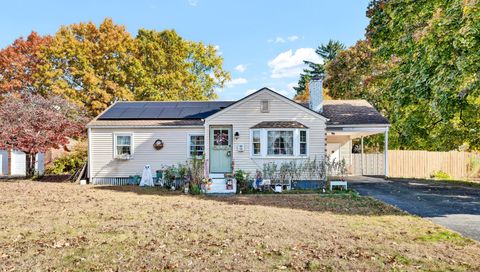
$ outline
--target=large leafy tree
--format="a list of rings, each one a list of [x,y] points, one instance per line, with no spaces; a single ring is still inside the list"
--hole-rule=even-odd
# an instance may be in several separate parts
[[[382,109],[387,106],[382,91],[386,83],[386,76],[391,64],[383,62],[376,57],[377,50],[373,48],[368,40],[360,40],[353,46],[338,53],[335,58],[328,62],[325,66],[326,76],[324,81],[324,85],[330,97],[334,99],[365,99],[376,106],[377,109]]]
[[[214,91],[215,87],[222,87],[229,78],[229,74],[222,69],[223,59],[218,55],[214,46],[186,40],[181,37],[173,30],[159,31],[140,29],[135,40],[136,44],[136,56],[140,62],[141,70],[135,85],[135,98],[139,100],[206,100],[213,99],[217,97]]]
[[[45,152],[51,148],[58,148],[68,143],[68,137],[78,137],[84,130],[84,126],[87,120],[81,109],[76,106],[57,96],[48,99],[36,94],[26,94],[22,96],[14,94],[5,94],[0,111],[0,149],[10,149],[19,150],[27,154],[26,164],[27,176],[31,177],[34,173],[35,157],[37,153]]]
[[[300,76],[298,83],[298,87],[293,87],[297,94],[295,99],[302,100],[308,99],[308,83],[310,79],[314,77],[318,77],[323,78],[325,75],[325,65],[330,61],[335,58],[337,54],[341,51],[345,49],[344,44],[339,41],[329,40],[328,44],[321,44],[315,51],[322,59],[324,63],[316,63],[309,61],[303,61],[308,66]]]
[[[17,39],[10,45],[0,51],[0,94],[5,93],[16,93],[21,94],[34,93],[38,93],[38,89],[34,86],[36,81],[35,76],[42,61],[39,53],[42,46],[46,45],[51,41],[51,37],[47,36],[40,36],[35,32],[33,32],[25,39],[21,37]]]
[[[98,27],[92,23],[81,23],[61,27],[49,45],[42,50],[42,59],[44,63],[39,70],[36,85],[43,93],[61,95],[87,109],[90,115],[97,115],[116,100],[205,100],[217,98],[214,89],[223,86],[230,74],[222,69],[223,61],[213,46],[182,39],[175,31],[168,30],[160,32],[152,30],[141,30],[135,38],[121,25],[117,25],[110,19],[106,19]]]
[[[135,99],[133,93],[135,73],[140,70],[139,63],[133,54],[135,50],[135,44],[134,40],[124,27],[113,23],[112,19],[106,19],[98,27],[92,23],[82,23],[62,26],[53,38],[51,44],[42,51],[44,63],[39,70],[37,85],[46,93],[62,96],[86,108],[90,114],[95,115],[101,112],[112,102],[117,99],[126,100]]]
[[[394,126],[394,140],[392,144],[397,147],[442,150],[451,150],[467,143],[471,149],[480,149],[480,53],[480,6],[476,0],[468,1],[456,0],[452,1],[432,0],[409,1],[391,0],[371,1],[367,15],[372,19],[367,29],[367,38],[378,51],[376,55],[386,62],[393,63],[388,72],[388,82],[383,92],[384,99],[391,103],[388,108],[390,119]]]

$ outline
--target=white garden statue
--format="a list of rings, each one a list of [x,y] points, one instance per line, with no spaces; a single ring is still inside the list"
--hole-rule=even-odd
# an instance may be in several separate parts
[[[153,179],[150,166],[149,165],[145,165],[140,183],[140,186],[147,186],[152,187],[154,186]]]

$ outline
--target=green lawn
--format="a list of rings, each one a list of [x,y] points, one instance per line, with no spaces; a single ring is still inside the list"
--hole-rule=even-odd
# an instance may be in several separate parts
[[[401,212],[372,199],[350,195],[321,196],[313,194],[305,195],[245,195],[230,197],[214,197],[190,196],[158,190],[127,186],[119,187],[80,186],[75,184],[17,181],[0,183],[0,271],[55,270],[69,271],[126,270],[142,271],[151,270],[289,270],[441,270],[480,271],[480,244],[429,222]]]

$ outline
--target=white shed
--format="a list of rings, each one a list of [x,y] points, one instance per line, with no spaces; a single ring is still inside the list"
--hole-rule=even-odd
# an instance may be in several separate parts
[[[9,150],[11,151],[4,150],[0,150],[0,176],[26,176],[26,156],[23,152],[15,150]],[[35,169],[39,174],[43,174],[44,170],[44,154],[40,153],[36,155],[36,160]]]

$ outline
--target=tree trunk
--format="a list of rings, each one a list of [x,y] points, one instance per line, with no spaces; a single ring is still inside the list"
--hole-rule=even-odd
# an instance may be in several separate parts
[[[29,178],[33,177],[35,173],[36,153],[30,154],[27,153],[26,156],[26,177]]]

